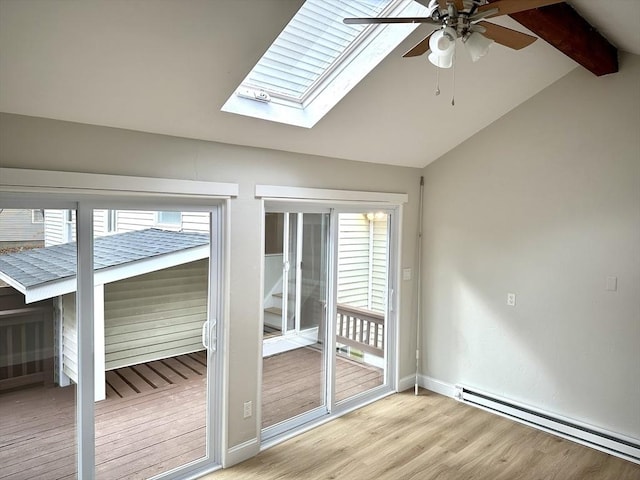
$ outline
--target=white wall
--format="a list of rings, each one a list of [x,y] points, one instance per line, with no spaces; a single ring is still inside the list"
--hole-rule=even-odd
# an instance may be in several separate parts
[[[425,169],[424,304],[423,374],[445,382],[464,384],[619,433],[640,439],[640,56],[622,55],[620,73],[600,78],[578,68]],[[606,276],[618,276],[618,291],[605,291]],[[506,292],[517,293],[516,307],[506,307]]]
[[[231,202],[230,348],[229,353],[229,446],[237,445],[256,437],[260,429],[255,417],[243,420],[243,402],[250,400],[257,404],[258,382],[258,368],[260,357],[260,268],[263,251],[261,235],[262,213],[261,202],[254,197],[255,184],[269,184],[324,188],[408,193],[410,199],[404,210],[403,239],[403,256],[400,260],[400,267],[413,267],[416,234],[417,201],[421,169],[417,169],[370,164],[178,138],[74,123],[0,113],[0,166],[6,167],[56,170],[230,182],[239,183],[239,196]],[[402,283],[400,307],[399,377],[410,375],[414,368],[415,327],[413,317],[414,281]]]

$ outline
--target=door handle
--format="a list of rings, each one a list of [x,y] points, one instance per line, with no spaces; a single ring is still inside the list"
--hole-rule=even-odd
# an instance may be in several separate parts
[[[209,320],[205,321],[202,327],[202,344],[207,351],[209,348]]]
[[[213,319],[210,323],[209,336],[211,339],[211,342],[209,349],[210,352],[215,352],[217,349],[217,338],[216,331],[217,320]],[[213,337],[211,338],[211,331],[213,332]]]

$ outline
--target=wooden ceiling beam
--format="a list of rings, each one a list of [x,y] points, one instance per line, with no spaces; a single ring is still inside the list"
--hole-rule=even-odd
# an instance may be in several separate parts
[[[563,2],[552,5],[511,14],[510,16],[538,36],[593,73],[598,76],[618,72],[618,58],[617,49],[569,5]]]

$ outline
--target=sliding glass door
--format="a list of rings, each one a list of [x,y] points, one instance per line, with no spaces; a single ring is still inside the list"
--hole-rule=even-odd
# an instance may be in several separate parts
[[[387,362],[387,352],[386,345],[388,332],[389,304],[389,255],[391,214],[387,212],[362,210],[338,213],[336,288],[336,321],[334,333],[335,341],[335,367],[334,400],[339,403],[384,385]]]
[[[114,209],[94,209],[94,305],[96,402],[95,409],[96,453],[96,479],[149,478],[205,458],[207,454],[207,396],[212,360],[212,330],[215,326],[215,315],[209,315],[215,303],[209,299],[211,270],[215,271],[217,260],[212,248],[218,242],[216,229],[211,230],[210,211],[155,210],[144,208],[120,208]]]
[[[214,466],[219,460],[221,380],[222,372],[216,344],[223,339],[221,298],[223,206],[204,203],[157,207],[141,199],[121,200],[61,201],[54,195],[49,203],[32,199],[28,193],[0,196],[0,427],[0,478],[89,478],[106,479],[135,478],[180,478]]]
[[[393,300],[394,296],[391,255],[394,239],[394,210],[332,208],[322,212],[322,208],[275,202],[267,205],[265,217],[264,326],[262,384],[262,415],[263,439],[268,439],[321,416],[365,401],[390,390],[392,386],[390,362],[393,358]]]
[[[264,428],[272,427],[313,415],[326,414],[326,331],[327,301],[329,212],[309,213],[287,211],[283,212],[271,212],[273,224],[267,228],[268,234],[283,238],[276,246],[269,240],[271,250],[265,252],[265,327],[263,355],[262,415]]]
[[[71,365],[77,370],[77,357],[64,357],[62,347],[76,342],[77,333],[63,315],[64,307],[75,317],[75,302],[62,305],[60,296],[75,289],[77,247],[74,238],[67,236],[68,228],[75,227],[76,209],[74,203],[49,202],[0,204],[0,479],[53,479],[77,477],[77,397],[79,381],[71,382],[68,376]],[[45,231],[46,220],[59,219],[60,229]]]

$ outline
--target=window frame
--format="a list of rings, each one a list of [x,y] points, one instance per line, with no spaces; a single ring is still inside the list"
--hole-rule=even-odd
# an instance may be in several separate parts
[[[365,29],[366,35],[357,37],[353,45],[347,48],[339,60],[330,65],[325,72],[302,97],[300,102],[267,90],[269,101],[259,101],[254,95],[260,92],[253,86],[245,83],[246,77],[220,109],[225,112],[234,113],[301,127],[311,128],[322,118],[390,53],[420,25],[416,24],[372,25]],[[426,16],[427,8],[412,0],[400,0],[398,4],[390,6],[384,11],[386,16]]]
[[[330,232],[328,289],[329,293],[327,309],[334,318],[337,311],[337,263],[338,221],[338,214],[353,212],[353,208],[380,211],[390,215],[387,254],[388,263],[387,308],[389,326],[386,332],[385,351],[386,371],[384,384],[360,395],[337,402],[335,396],[334,374],[335,370],[335,354],[327,354],[325,367],[328,377],[326,415],[320,415],[322,407],[276,425],[261,430],[261,449],[268,448],[290,438],[299,432],[319,425],[388,395],[400,389],[399,354],[399,339],[401,284],[402,233],[403,205],[408,202],[408,194],[367,191],[357,191],[266,185],[255,185],[255,197],[262,200],[262,218],[268,212],[292,211],[307,213],[330,213]],[[328,352],[336,352],[335,327],[330,321],[327,325]],[[262,397],[259,390],[256,412],[259,419],[262,415]],[[259,381],[261,385],[263,380],[262,363],[259,365]],[[264,259],[261,266],[261,276],[264,276]],[[263,219],[263,241],[264,237],[264,223]]]
[[[81,478],[95,478],[95,416],[94,394],[95,390],[94,365],[94,325],[93,210],[126,206],[183,209],[212,211],[211,231],[220,230],[219,242],[210,242],[212,255],[219,259],[216,272],[210,271],[210,299],[215,299],[215,311],[210,314],[216,320],[216,359],[211,375],[210,395],[214,395],[212,404],[218,411],[218,415],[211,415],[207,436],[207,458],[165,473],[160,477],[168,479],[201,476],[221,467],[226,446],[225,419],[228,409],[224,388],[228,361],[228,342],[229,320],[228,316],[229,290],[228,282],[230,251],[230,199],[238,195],[238,184],[167,179],[6,168],[0,167],[0,203],[8,208],[38,208],[45,205],[60,209],[76,210],[75,221],[77,236],[77,298],[76,313],[78,320],[78,378],[76,410],[77,477]]]

